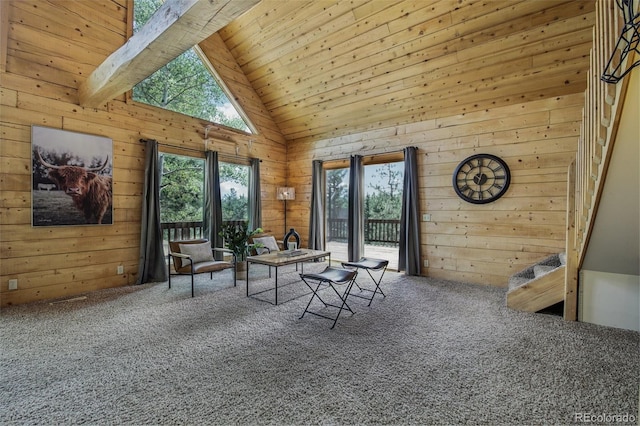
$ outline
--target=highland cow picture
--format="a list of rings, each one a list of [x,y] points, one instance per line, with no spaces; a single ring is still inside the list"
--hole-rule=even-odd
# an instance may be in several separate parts
[[[89,225],[113,225],[112,180],[113,143],[110,138],[38,126],[32,126],[32,226]]]

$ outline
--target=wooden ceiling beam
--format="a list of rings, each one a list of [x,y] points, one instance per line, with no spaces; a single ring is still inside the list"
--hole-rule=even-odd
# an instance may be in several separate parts
[[[150,19],[143,28],[98,66],[85,81],[80,83],[78,93],[80,106],[95,107],[122,94],[184,52],[208,37],[261,1],[259,0],[167,0]]]

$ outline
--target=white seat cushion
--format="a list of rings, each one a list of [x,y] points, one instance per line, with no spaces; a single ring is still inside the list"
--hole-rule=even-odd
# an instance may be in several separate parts
[[[278,245],[275,239],[275,237],[271,236],[264,237],[258,237],[253,239],[253,242],[257,244],[262,244],[263,247],[256,247],[256,251],[258,255],[267,253],[271,252],[275,252],[279,251]]]

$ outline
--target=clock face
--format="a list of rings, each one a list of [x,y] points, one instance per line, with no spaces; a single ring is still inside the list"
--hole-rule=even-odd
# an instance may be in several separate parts
[[[510,172],[508,167],[503,160],[493,155],[487,154],[476,154],[462,161],[456,168],[453,175],[453,186],[457,194],[465,201],[476,204],[485,204],[496,200],[502,196],[508,189],[510,182]]]

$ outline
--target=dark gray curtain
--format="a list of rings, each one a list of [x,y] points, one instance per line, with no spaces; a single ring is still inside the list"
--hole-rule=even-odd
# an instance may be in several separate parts
[[[359,260],[364,252],[364,208],[363,204],[364,194],[364,168],[361,155],[355,155],[350,158],[349,184],[348,203],[348,261],[355,261]]]
[[[168,277],[164,251],[160,217],[160,209],[159,196],[162,161],[158,154],[158,143],[154,140],[146,140],[145,181],[143,189],[141,227],[140,250],[137,284],[166,281]]]
[[[314,160],[312,163],[312,183],[311,204],[308,248],[315,250],[325,250],[324,214],[324,175],[323,164],[321,160]]]
[[[250,167],[248,191],[248,202],[249,212],[248,229],[253,230],[262,226],[261,203],[260,169],[260,159],[251,158],[250,161]]]
[[[204,235],[211,243],[213,248],[223,248],[223,239],[219,234],[222,228],[222,211],[219,170],[218,152],[214,151],[205,151],[205,182],[204,201],[203,224],[203,231]],[[216,252],[215,255],[217,260],[222,260],[222,253]]]
[[[405,271],[406,275],[420,275],[420,229],[419,206],[418,172],[417,165],[417,147],[408,147],[404,149],[404,173],[403,196],[400,229],[399,266],[399,271]]]

